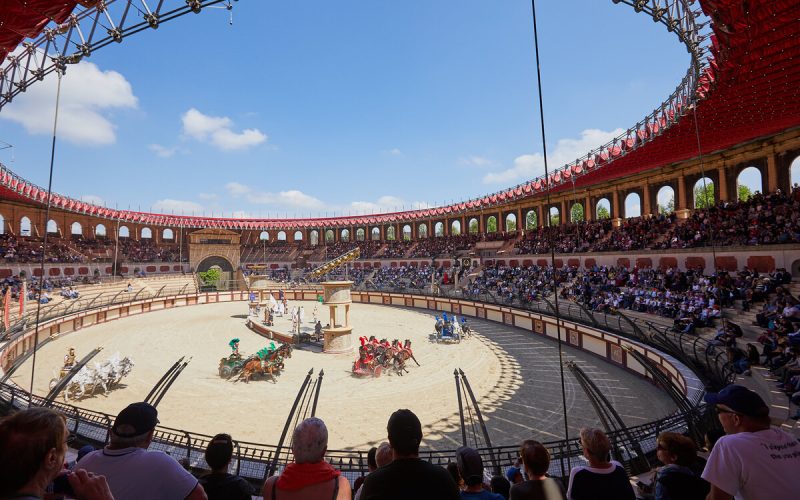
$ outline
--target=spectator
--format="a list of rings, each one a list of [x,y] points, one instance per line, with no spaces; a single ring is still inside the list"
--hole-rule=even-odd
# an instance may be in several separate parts
[[[491,478],[490,483],[490,490],[494,493],[501,495],[503,499],[508,500],[510,492],[511,484],[507,478],[500,476],[495,475]]]
[[[328,431],[323,421],[315,416],[304,420],[295,428],[292,438],[292,450],[295,461],[287,465],[280,475],[268,478],[264,485],[262,494],[265,500],[280,498],[284,500],[322,499],[351,500],[351,488],[348,480],[337,470],[324,460],[328,442]]]
[[[482,460],[478,452],[472,448],[468,447],[460,447],[456,453],[458,470],[465,483],[465,488],[461,492],[461,500],[471,499],[486,500],[503,500],[502,495],[490,491],[484,488],[483,479],[483,465]]]
[[[155,427],[158,423],[157,410],[147,403],[140,402],[131,404],[121,411],[115,420],[110,433],[110,444],[103,449],[91,452],[78,462],[78,466],[92,473],[104,475],[116,500],[162,499],[167,500],[181,499],[196,500],[208,498],[199,482],[173,458],[160,451],[147,451],[154,437]]]
[[[452,478],[445,469],[433,465],[420,459],[418,455],[420,443],[422,439],[421,423],[414,413],[405,408],[392,413],[387,425],[388,440],[392,449],[393,461],[389,464],[376,470],[365,479],[361,500],[403,500],[412,498],[416,500],[454,500],[459,498],[458,489]]]
[[[520,483],[524,481],[520,467],[516,466],[512,466],[507,469],[506,473],[506,477],[512,486]]]
[[[12,498],[30,500],[43,498],[48,486],[62,471],[67,448],[68,432],[64,416],[50,409],[40,408],[33,408],[18,412],[0,421],[0,498]],[[82,500],[113,500],[104,476],[90,476],[83,469],[67,475],[67,479],[73,490],[73,497]]]
[[[580,430],[580,440],[583,451],[583,455],[589,462],[589,466],[577,466],[571,470],[567,495],[568,500],[635,500],[635,495],[624,468],[619,462],[609,460],[611,445],[607,436],[599,429],[585,428]]]
[[[510,492],[510,499],[515,500],[564,500],[564,493],[561,483],[546,476],[551,460],[549,452],[540,442],[533,440],[527,440],[522,443],[520,454],[528,480],[512,485]]]
[[[233,442],[231,436],[227,434],[216,434],[209,443],[205,453],[205,460],[211,468],[211,473],[200,478],[200,483],[210,500],[249,500],[254,493],[253,488],[246,480],[238,476],[228,473],[229,466],[233,455]]]
[[[655,500],[705,500],[711,486],[696,474],[697,452],[694,442],[688,437],[672,432],[663,432],[657,438],[657,458],[665,465],[658,470],[655,480]]]
[[[384,442],[379,445],[375,454],[375,469],[382,467],[392,462],[392,452],[391,447],[388,442]],[[362,482],[362,488],[359,489],[354,498],[354,500],[360,500],[363,489],[363,480]]]
[[[367,456],[368,474],[372,472],[378,468],[376,460],[376,456],[378,448],[373,446],[368,452]],[[359,499],[360,497],[359,491],[364,482],[365,476],[362,475],[355,480],[353,488],[355,495],[354,499]]]
[[[770,425],[769,408],[758,394],[742,386],[731,384],[718,393],[706,393],[705,401],[715,407],[720,422],[726,434],[716,442],[701,477],[711,484],[711,492],[708,498],[714,500],[740,499],[755,500],[773,500],[792,497],[800,491],[800,442],[792,435]]]

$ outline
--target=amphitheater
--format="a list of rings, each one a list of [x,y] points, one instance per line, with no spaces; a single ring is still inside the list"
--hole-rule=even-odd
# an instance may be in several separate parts
[[[258,486],[271,471],[292,461],[285,435],[300,418],[313,414],[325,420],[330,430],[328,459],[352,479],[366,472],[366,450],[386,439],[387,417],[398,408],[414,409],[423,424],[423,458],[444,466],[460,445],[474,446],[496,472],[514,463],[520,441],[532,438],[544,442],[552,452],[551,475],[563,477],[582,460],[576,438],[579,428],[590,426],[606,429],[630,474],[645,472],[654,461],[657,434],[669,429],[697,438],[716,425],[701,397],[736,380],[761,393],[769,403],[774,424],[800,435],[792,415],[797,409],[772,388],[774,380],[764,366],[752,366],[752,377],[741,374],[725,351],[710,346],[721,319],[742,326],[744,339],[753,343],[761,332],[744,286],[731,286],[731,300],[703,285],[714,300],[698,308],[719,316],[684,331],[661,307],[633,307],[592,301],[607,290],[593,289],[581,277],[613,266],[613,277],[632,276],[614,286],[634,292],[640,276],[658,275],[662,288],[673,273],[735,276],[741,271],[800,278],[800,227],[796,227],[800,196],[794,175],[800,163],[800,98],[797,72],[800,2],[751,2],[745,23],[740,1],[619,1],[674,34],[690,55],[690,66],[673,94],[646,116],[610,142],[541,177],[466,201],[393,213],[317,218],[231,218],[169,215],[104,207],[53,192],[0,165],[0,276],[6,285],[0,348],[0,406],[5,413],[37,404],[64,411],[75,444],[105,445],[114,416],[131,402],[146,400],[174,366],[186,361],[158,400],[160,423],[152,446],[184,459],[197,475],[208,469],[202,454],[211,435],[228,431],[237,442],[234,471]],[[0,73],[0,109],[40,76],[77,63],[85,52],[158,25],[159,17],[124,21],[127,1],[111,2],[42,2],[38,10],[21,3],[17,31],[31,36],[2,39],[4,59]],[[327,321],[321,281],[352,280],[348,321],[353,328],[347,352],[325,353],[326,343],[303,340],[286,315],[266,326],[263,308],[270,296],[306,311],[300,333],[314,332],[311,310]],[[89,365],[118,353],[134,360],[134,369],[117,387],[75,399],[50,390],[69,347]],[[232,338],[239,338],[241,353],[252,354],[272,342],[293,344],[280,375],[246,382],[222,378],[218,368]],[[353,374],[359,335],[412,341],[415,358],[402,375],[388,371],[378,378]],[[52,52],[47,39],[70,36],[82,33],[81,49],[40,58],[9,55],[19,45]],[[440,342],[433,325],[443,313],[465,319],[474,333],[457,343]],[[164,23],[222,1],[160,2]],[[745,170],[758,173],[760,195],[741,197],[738,180]],[[100,15],[116,19],[117,31],[99,35],[88,28]],[[673,210],[666,214],[658,202],[665,190],[672,193]],[[642,213],[626,214],[626,202],[634,197]],[[358,258],[330,262],[358,248]],[[711,197],[701,202],[696,193],[710,186]],[[77,299],[59,295],[61,288],[79,292]],[[783,282],[792,294],[800,285]]]

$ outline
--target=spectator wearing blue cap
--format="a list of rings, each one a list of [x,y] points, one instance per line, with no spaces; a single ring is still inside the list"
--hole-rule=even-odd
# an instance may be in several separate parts
[[[708,500],[774,500],[795,497],[800,491],[800,442],[793,436],[770,425],[769,408],[758,394],[742,386],[731,384],[718,393],[706,393],[705,401],[714,407],[726,435],[720,438],[715,444],[701,477],[712,484]]]

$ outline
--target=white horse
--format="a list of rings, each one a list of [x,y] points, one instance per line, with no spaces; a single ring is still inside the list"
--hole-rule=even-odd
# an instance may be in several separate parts
[[[70,399],[79,399],[94,395],[98,387],[102,388],[103,392],[107,392],[119,384],[122,378],[130,374],[134,365],[133,361],[127,357],[120,359],[119,353],[115,353],[111,358],[102,362],[93,362],[94,367],[85,366],[73,377],[64,389],[63,396],[66,402]],[[60,379],[55,378],[50,381],[50,389],[54,388]]]

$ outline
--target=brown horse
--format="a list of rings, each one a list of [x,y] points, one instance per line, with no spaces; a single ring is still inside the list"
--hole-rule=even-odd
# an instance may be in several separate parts
[[[262,375],[268,375],[273,382],[276,382],[275,374],[279,372],[282,365],[282,359],[279,355],[280,350],[276,350],[264,361],[256,357],[248,360],[245,364],[237,380],[244,380],[245,383],[248,383],[252,376],[257,374]]]

